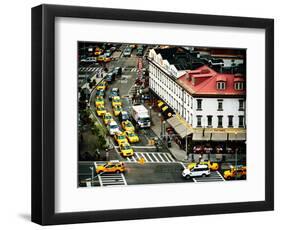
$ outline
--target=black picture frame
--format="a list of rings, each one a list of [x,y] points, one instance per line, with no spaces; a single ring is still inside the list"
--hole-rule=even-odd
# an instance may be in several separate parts
[[[213,214],[232,213],[274,210],[274,204],[274,20],[270,19],[239,17],[194,14],[117,9],[54,5],[41,5],[32,8],[32,211],[32,221],[42,225],[65,224],[91,222],[125,220],[149,218],[156,218]],[[55,17],[63,17],[97,19],[119,20],[145,22],[201,25],[249,28],[259,28],[265,30],[265,109],[265,201],[229,203],[148,208],[82,212],[62,213],[55,213],[55,127],[55,41]]]

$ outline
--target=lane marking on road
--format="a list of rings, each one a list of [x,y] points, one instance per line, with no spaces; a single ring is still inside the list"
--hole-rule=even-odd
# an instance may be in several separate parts
[[[186,167],[183,162],[180,162],[180,164],[184,167],[182,168],[186,169]]]
[[[148,161],[147,159],[144,155],[144,153],[140,153],[143,158],[144,158],[147,163]]]
[[[149,153],[146,154],[150,161],[151,162],[153,162],[152,158],[151,158]]]
[[[98,179],[100,184],[100,186],[104,186],[103,185],[100,174],[97,174]],[[94,162],[95,169],[97,169],[97,164],[98,163]]]
[[[138,161],[136,159],[133,155],[132,157],[133,161],[136,162]]]
[[[168,159],[165,153],[164,153],[161,154],[164,160],[165,157],[165,161],[171,162],[170,159]]]
[[[160,158],[162,162],[166,162],[165,161],[162,157],[160,153],[157,153],[157,154]]]
[[[224,177],[219,173],[221,172],[216,171],[216,172],[223,181],[225,181]]]
[[[140,157],[138,152],[135,152],[136,159],[138,160],[142,157]]]
[[[128,157],[126,157],[127,161],[131,162],[131,159]]]
[[[195,183],[197,183],[197,180],[194,178],[192,178]]]
[[[167,158],[169,158],[171,162],[175,162],[175,161],[171,155],[167,153],[165,153]]]
[[[153,146],[131,146],[132,148],[136,148],[136,149],[140,148],[147,149],[155,149],[155,147]]]
[[[123,179],[124,184],[127,186],[127,182],[123,173],[121,173],[121,175]]]

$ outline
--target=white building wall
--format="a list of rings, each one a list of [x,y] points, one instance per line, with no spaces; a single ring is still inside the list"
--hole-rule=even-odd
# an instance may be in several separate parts
[[[228,128],[228,117],[229,115],[233,116],[233,128],[239,128],[239,116],[245,116],[245,112],[239,110],[239,100],[244,100],[243,98],[194,98],[185,90],[173,80],[160,70],[161,67],[150,63],[149,66],[149,76],[150,74],[149,84],[151,89],[176,112],[180,114],[192,127],[197,128],[197,114],[202,116],[201,127],[207,127],[207,116],[209,115],[213,116],[212,121],[212,127],[217,129],[218,125],[218,116],[223,116],[222,128]],[[218,99],[223,99],[223,110],[221,111],[218,110]],[[202,110],[197,110],[197,99],[202,99]],[[245,107],[245,101],[244,102],[244,109]],[[244,119],[244,125],[245,123],[245,117]],[[164,72],[166,72],[164,68]]]
[[[216,116],[223,116],[223,127],[221,128],[228,128],[228,115],[233,116],[233,127],[238,129],[239,125],[239,116],[245,116],[245,99],[241,98],[194,98],[193,100],[195,105],[194,112],[194,116],[193,127],[197,127],[197,116],[200,115],[202,116],[202,127],[207,127],[207,116],[209,115],[213,116],[212,123],[212,127],[217,129],[218,125],[218,117]],[[202,110],[197,110],[197,99],[202,99]],[[244,111],[239,110],[239,100],[244,100]],[[223,110],[221,111],[218,110],[218,99],[222,100],[223,106]],[[244,126],[245,124],[245,117],[244,119]]]

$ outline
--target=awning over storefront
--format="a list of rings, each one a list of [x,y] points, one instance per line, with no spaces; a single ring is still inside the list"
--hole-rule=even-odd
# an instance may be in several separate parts
[[[192,140],[195,141],[209,141],[211,138],[211,133],[207,132],[206,133],[205,131],[203,135],[203,130],[202,132],[194,132],[193,135]]]
[[[180,121],[178,117],[174,116],[168,119],[167,120],[168,124],[170,124],[170,125],[181,138],[184,138],[192,133],[192,130],[190,129]]]
[[[175,127],[175,131],[178,133],[181,138],[183,138],[191,134],[192,132],[191,130],[186,127],[182,124],[183,125],[179,125]]]
[[[229,133],[228,140],[233,141],[245,141],[246,139],[246,133],[236,133],[238,134],[233,133]]]
[[[172,117],[168,119],[167,120],[168,124],[170,124],[173,128],[176,127],[176,126],[181,124],[181,121],[175,116]]]
[[[214,141],[226,141],[227,139],[227,133],[212,133],[211,140]]]

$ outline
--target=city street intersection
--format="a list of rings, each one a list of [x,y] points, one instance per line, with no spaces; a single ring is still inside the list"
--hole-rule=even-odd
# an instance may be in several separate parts
[[[225,181],[222,175],[223,171],[212,171],[208,177],[186,179],[182,176],[182,172],[187,166],[187,162],[176,158],[162,141],[157,148],[150,142],[156,138],[160,140],[160,134],[154,132],[152,128],[137,129],[135,133],[139,136],[140,141],[131,145],[134,151],[134,156],[126,157],[121,156],[119,147],[112,136],[107,135],[106,139],[109,145],[108,151],[103,151],[104,159],[92,161],[78,161],[78,183],[80,187],[91,186],[118,186],[144,184],[177,183],[206,182]],[[115,51],[115,58],[105,65],[109,72],[113,71],[115,67],[122,67],[122,75],[116,78],[116,80],[109,84],[105,94],[104,102],[106,111],[113,112],[111,102],[108,97],[109,91],[113,88],[119,88],[123,110],[130,111],[133,104],[134,103],[132,99],[137,89],[135,84],[139,70],[137,65],[139,57],[136,54],[136,50],[134,48],[130,57],[124,57],[123,52],[127,45],[121,45],[118,51]],[[79,73],[86,73],[96,80],[97,84],[102,81],[106,74],[98,63],[79,65]],[[126,171],[117,173],[103,173],[97,174],[96,171],[97,166],[102,165],[109,161],[116,161],[124,163]],[[97,122],[106,129],[106,127],[101,117],[98,117],[96,113],[95,99],[96,89],[91,91],[89,99],[89,107],[92,115]],[[79,151],[82,152],[95,150],[89,148],[89,143],[84,143]],[[151,119],[153,126],[160,126],[160,117]],[[87,84],[85,79],[79,82],[80,87]],[[149,50],[149,46],[144,49],[144,57]],[[147,67],[144,58],[143,59],[144,71]],[[121,128],[120,121],[114,117],[114,119]],[[144,105],[150,110],[149,105],[143,101]],[[100,76],[101,71],[103,71],[103,77]],[[90,135],[85,132],[84,135]]]

